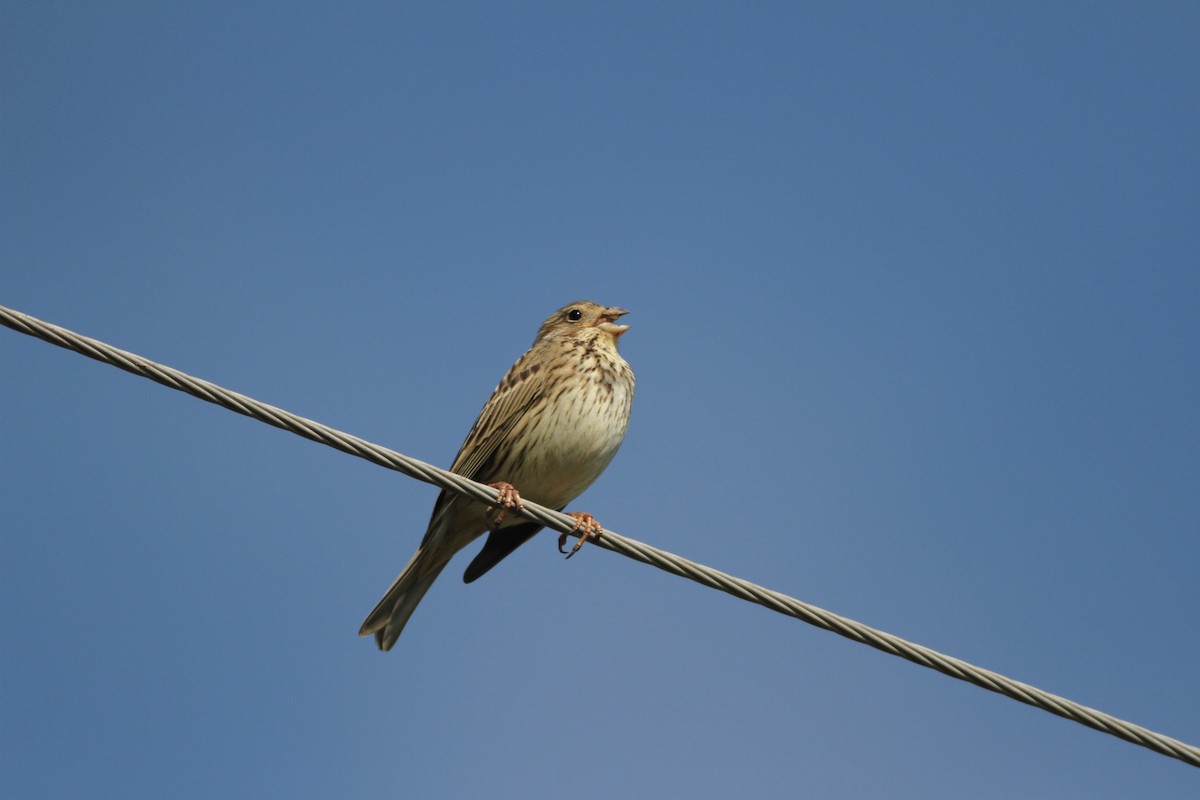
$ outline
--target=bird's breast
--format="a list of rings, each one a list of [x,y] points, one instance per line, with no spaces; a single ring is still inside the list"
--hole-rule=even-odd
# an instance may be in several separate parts
[[[585,359],[581,368],[548,387],[544,412],[530,416],[531,429],[527,447],[517,456],[515,474],[510,480],[525,498],[552,508],[563,507],[580,494],[603,472],[623,441],[630,414],[634,384],[632,373],[623,360],[608,365]]]

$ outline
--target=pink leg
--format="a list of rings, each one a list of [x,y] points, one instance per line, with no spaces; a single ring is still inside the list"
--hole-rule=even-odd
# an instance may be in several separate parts
[[[564,548],[569,533],[561,533],[558,540],[559,553],[566,553],[568,559],[574,554],[590,539],[598,539],[602,531],[601,525],[591,514],[582,512],[568,512],[568,516],[575,518],[576,524],[570,533],[583,529],[582,535],[568,553]]]
[[[514,508],[523,509],[523,502],[517,490],[511,484],[504,482],[496,482],[488,485],[498,490],[498,497],[495,504],[487,508],[487,519],[492,529],[497,529],[502,522],[508,510]]]

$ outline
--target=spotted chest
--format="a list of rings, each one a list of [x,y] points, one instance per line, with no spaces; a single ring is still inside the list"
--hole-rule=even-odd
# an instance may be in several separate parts
[[[512,454],[513,478],[509,479],[529,499],[551,507],[562,507],[581,493],[602,473],[614,456],[623,440],[629,419],[635,382],[632,371],[615,350],[581,344],[571,350],[568,358],[559,364],[565,374],[548,383],[542,412],[529,416],[527,436],[521,436],[524,446]]]

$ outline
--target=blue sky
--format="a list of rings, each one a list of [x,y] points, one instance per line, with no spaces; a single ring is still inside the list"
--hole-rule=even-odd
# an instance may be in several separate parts
[[[621,348],[640,378],[628,439],[606,475],[576,503],[615,530],[1192,743],[1200,743],[1200,536],[1200,47],[1200,6],[1161,4],[428,4],[4,4],[0,29],[0,302],[436,464],[447,465],[487,395],[553,308],[582,297],[632,309]],[[392,653],[381,654],[355,630],[421,538],[435,489],[12,332],[0,330],[0,504],[0,788],[11,797],[697,797],[1196,797],[1200,773],[1180,763],[594,548],[564,564],[544,533],[477,584],[460,584],[466,553],[433,588]]]

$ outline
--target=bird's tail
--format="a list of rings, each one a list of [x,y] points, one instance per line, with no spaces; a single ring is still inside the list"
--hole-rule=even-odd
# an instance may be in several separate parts
[[[419,549],[360,627],[359,636],[374,634],[379,650],[389,651],[397,640],[412,613],[447,563],[433,564],[428,563],[430,554],[423,549]]]

